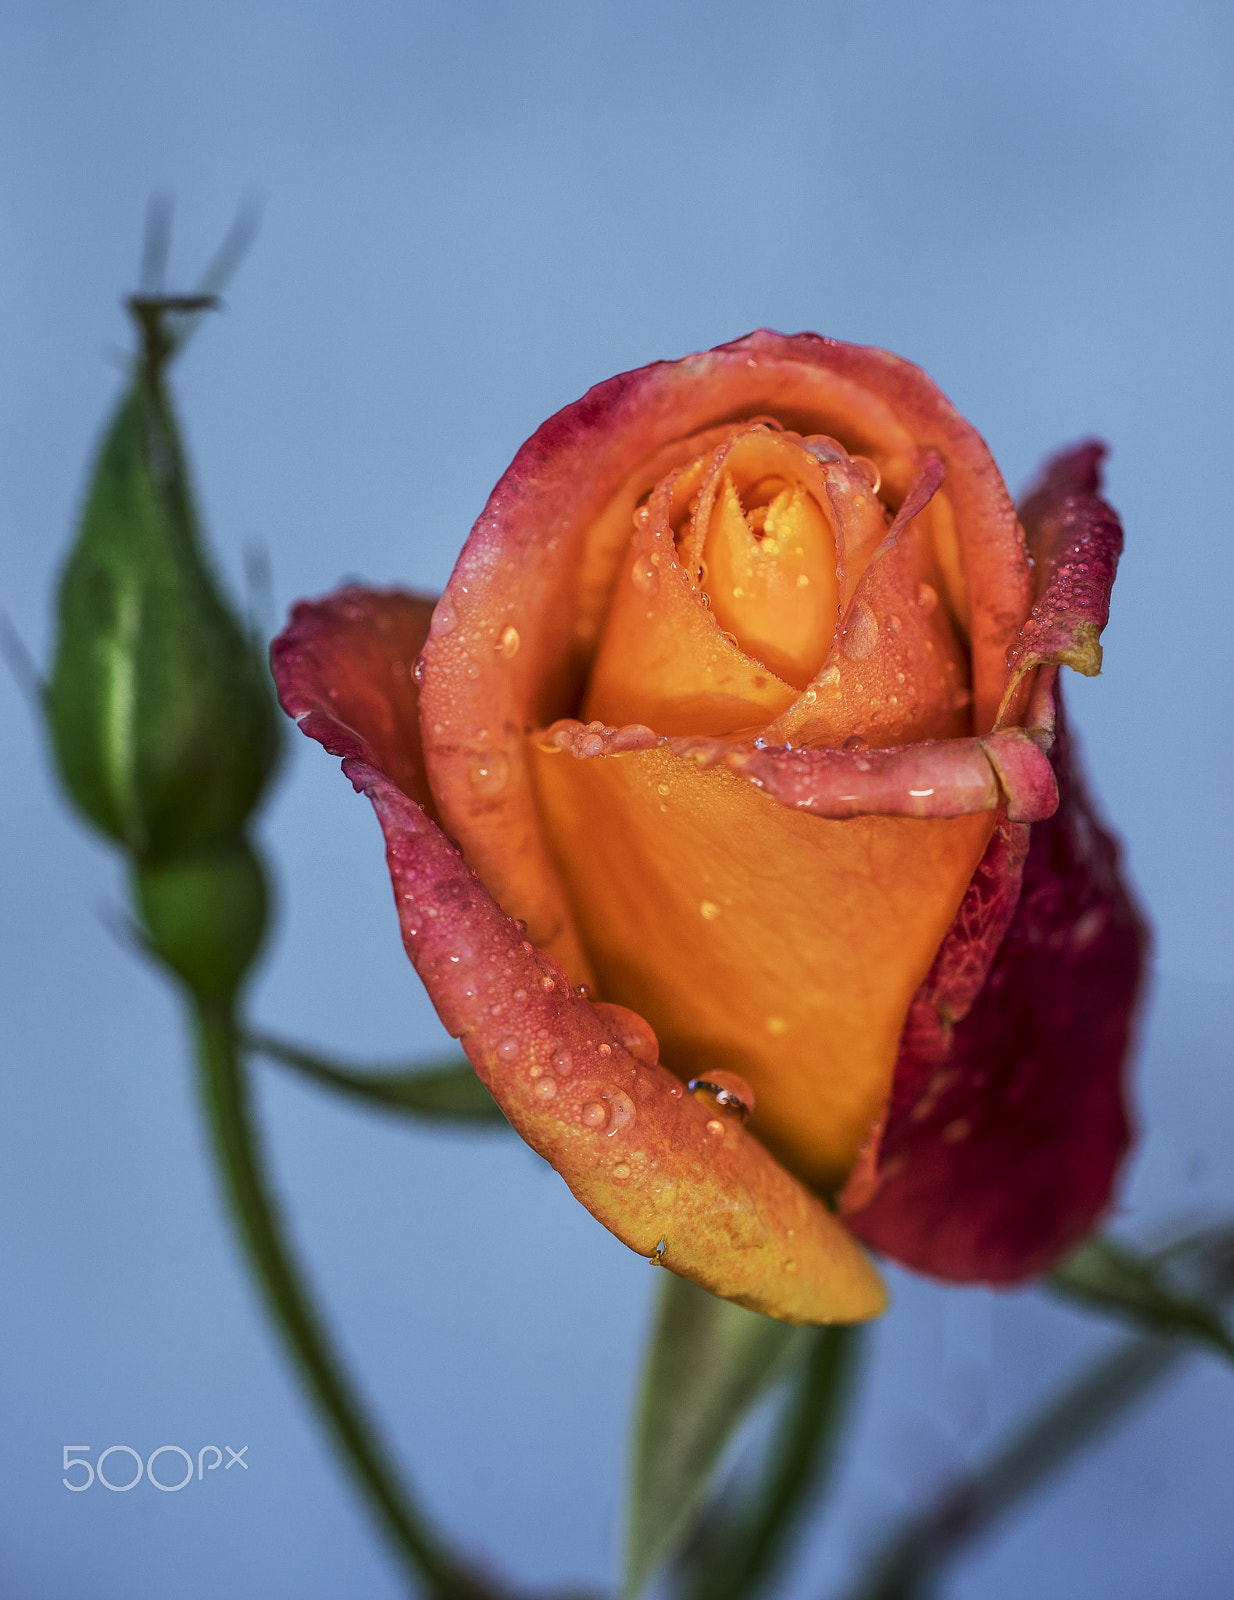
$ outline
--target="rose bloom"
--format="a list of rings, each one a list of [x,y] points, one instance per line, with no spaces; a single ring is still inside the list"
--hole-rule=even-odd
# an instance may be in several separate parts
[[[1098,492],[1102,447],[1087,443],[1055,459],[1018,517],[986,445],[921,371],[883,351],[762,331],[720,349],[612,378],[543,424],[490,495],[441,599],[354,587],[297,608],[272,657],[284,707],[373,802],[384,832],[404,944],[440,1015],[513,1125],[601,1221],[633,1249],[722,1295],[788,1321],[860,1320],[882,1310],[886,1292],[863,1244],[943,1279],[1012,1283],[1044,1271],[1103,1210],[1129,1135],[1120,1082],[1142,962],[1144,930],[1118,875],[1117,851],[1080,788],[1057,701],[1058,665],[1096,673],[1122,530]]]

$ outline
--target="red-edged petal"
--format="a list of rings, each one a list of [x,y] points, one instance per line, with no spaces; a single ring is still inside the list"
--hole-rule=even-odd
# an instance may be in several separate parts
[[[853,1229],[870,1243],[919,1270],[954,1280],[1020,1281],[1046,1269],[1105,1209],[1129,1135],[1122,1083],[1147,944],[1147,930],[1120,877],[1118,846],[1100,824],[1077,773],[1060,715],[1055,731],[1056,668],[1043,664],[1063,660],[1092,671],[1122,538],[1116,517],[1098,496],[1101,446],[1089,444],[1055,457],[1022,512],[1037,565],[1038,603],[1009,659],[1022,675],[1041,667],[1026,718],[1030,732],[1009,729],[984,742],[1012,799],[1011,814],[1035,821],[1032,828],[1004,817],[907,1019],[887,1110],[844,1191],[843,1209]],[[1051,761],[1060,800],[1052,816],[1038,761],[1053,739]]]
[[[302,603],[271,655],[284,706],[304,731],[344,759],[345,774],[372,802],[381,823],[405,947],[440,1016],[518,1132],[551,1163],[590,1212],[633,1249],[720,1294],[787,1321],[861,1320],[883,1310],[886,1295],[877,1274],[844,1226],[742,1127],[741,1120],[686,1092],[680,1081],[658,1063],[654,1035],[642,1019],[618,1006],[594,1005],[574,990],[558,963],[524,938],[524,927],[504,914],[454,845],[380,763],[398,761],[413,786],[420,782],[416,758],[399,746],[405,711],[415,712],[410,646],[423,641],[425,603],[404,595],[351,589],[317,603]]]
[[[556,956],[577,981],[592,981],[586,949],[539,820],[525,732],[577,711],[604,615],[628,547],[632,507],[673,465],[665,452],[734,420],[770,415],[808,435],[829,435],[878,464],[889,504],[899,508],[932,451],[945,467],[944,489],[957,588],[965,590],[964,617],[970,631],[974,731],[992,730],[1008,679],[1006,656],[1027,613],[1031,592],[1029,565],[1014,507],[985,443],[919,368],[883,351],[807,334],[786,337],[763,329],[727,346],[612,377],[544,423],[519,451],[476,522],[440,604],[426,649],[427,671],[423,694],[426,761],[443,820],[502,905],[528,922],[533,939]],[[470,781],[476,766],[502,774],[502,784]]]
[[[379,591],[351,585],[323,599],[296,604],[286,629],[271,645],[271,665],[283,707],[304,732],[336,756],[360,758],[385,771],[402,790],[435,815],[422,758],[415,665],[426,639],[436,598],[399,590]]]

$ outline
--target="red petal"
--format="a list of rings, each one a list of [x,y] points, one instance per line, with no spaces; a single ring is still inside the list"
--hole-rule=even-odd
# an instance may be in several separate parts
[[[1037,600],[1022,633],[1007,658],[1017,678],[1040,664],[1065,664],[1090,677],[1100,671],[1102,656],[1099,635],[1108,621],[1111,590],[1124,541],[1119,517],[1100,495],[1100,463],[1106,447],[1092,440],[1063,452],[1048,462],[1041,479],[1023,503],[1021,514],[1037,570]]]

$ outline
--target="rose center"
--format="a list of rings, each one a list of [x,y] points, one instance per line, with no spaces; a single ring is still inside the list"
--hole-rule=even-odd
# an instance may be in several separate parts
[[[733,635],[741,649],[797,689],[804,689],[824,662],[833,640],[839,609],[836,545],[829,518],[818,498],[818,463],[804,448],[759,427],[735,437],[722,463],[693,503],[693,512],[678,534],[677,545],[684,566],[696,558],[696,573],[720,628]]]

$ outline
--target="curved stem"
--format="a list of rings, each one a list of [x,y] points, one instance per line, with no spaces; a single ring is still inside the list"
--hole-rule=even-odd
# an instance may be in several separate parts
[[[931,1593],[942,1571],[1005,1514],[1127,1412],[1192,1353],[1185,1341],[1158,1337],[1124,1339],[1112,1354],[1100,1360],[1035,1417],[1005,1446],[975,1472],[961,1476],[931,1508],[908,1523],[889,1540],[871,1573],[850,1592],[846,1600],[919,1600]]]
[[[246,1073],[237,1045],[235,1020],[227,1009],[194,997],[192,1013],[201,1089],[215,1156],[233,1216],[267,1306],[333,1439],[405,1567],[434,1600],[495,1600],[500,1592],[469,1574],[457,1558],[447,1550],[401,1484],[392,1459],[370,1423],[321,1324],[284,1237],[251,1114]]]

